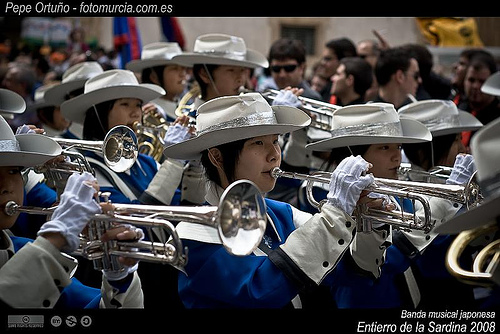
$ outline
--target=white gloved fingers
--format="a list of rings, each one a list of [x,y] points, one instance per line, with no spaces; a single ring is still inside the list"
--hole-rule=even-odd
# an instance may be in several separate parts
[[[334,172],[342,173],[346,173],[347,175],[358,176],[362,175],[364,172],[368,171],[371,166],[371,164],[365,160],[359,155],[357,156],[351,156],[346,158],[342,160],[336,168]]]
[[[281,105],[296,107],[300,107],[302,104],[301,102],[295,94],[290,90],[280,90],[272,102],[272,106]]]
[[[189,130],[189,127],[184,126],[180,124],[176,124],[174,125],[169,127],[166,133],[164,138],[165,146],[169,146],[174,144],[179,143],[191,138],[193,136],[192,135]]]
[[[452,171],[449,177],[446,182],[448,184],[463,184],[469,181],[476,169],[474,158],[471,154],[459,154],[456,158]]]
[[[28,125],[24,124],[23,125],[18,127],[16,130],[16,135],[21,134],[37,133],[35,131],[31,129]]]
[[[61,196],[61,201],[63,201],[63,197],[65,198],[69,197],[74,196],[79,200],[87,202],[93,197],[97,190],[92,186],[92,183],[97,182],[94,176],[87,172],[83,172],[82,174],[74,173],[69,177],[64,191]],[[62,196],[65,194],[67,196]]]

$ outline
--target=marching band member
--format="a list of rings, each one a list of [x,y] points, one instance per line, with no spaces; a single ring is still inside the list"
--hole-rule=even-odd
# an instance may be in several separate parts
[[[392,245],[392,226],[373,221],[371,230],[357,233],[348,253],[340,262],[336,272],[332,292],[339,308],[382,308],[415,307],[418,303],[418,293],[413,286],[402,288],[402,280],[411,273],[409,260],[401,256]],[[393,105],[384,103],[373,103],[347,106],[333,112],[331,137],[306,145],[312,149],[319,151],[331,151],[331,162],[334,167],[346,156],[357,153],[373,165],[370,171],[375,177],[393,179],[399,178],[397,172],[401,162],[401,143],[429,142],[432,138],[430,132],[425,126],[416,120],[400,118]],[[375,251],[360,252],[364,257],[359,257],[355,254],[370,244]],[[392,199],[392,203],[401,210],[402,204]],[[410,300],[405,299],[409,293]]]
[[[469,113],[458,109],[451,100],[432,100],[416,101],[401,108],[398,112],[400,117],[416,119],[425,125],[431,133],[433,138],[430,143],[404,144],[403,149],[411,164],[411,168],[417,173],[408,173],[409,178],[415,180],[421,180],[418,171],[428,172],[435,166],[453,167],[451,176],[446,180],[446,184],[463,184],[467,183],[476,169],[473,156],[465,154],[466,149],[462,142],[462,131],[475,131],[484,126],[476,117]],[[454,237],[449,235],[439,235],[434,230],[425,235],[418,231],[410,233],[399,231],[395,232],[393,239],[395,244],[406,254],[413,259],[412,269],[418,276],[418,283],[422,298],[421,306],[456,305],[468,306],[474,303],[474,294],[471,286],[458,282],[451,276],[443,265],[447,250]],[[436,223],[434,229],[441,224],[464,211],[463,205],[444,199],[432,199],[432,216]],[[423,252],[423,256],[415,255]]]
[[[137,121],[141,122],[142,110],[142,104],[155,99],[165,94],[164,89],[159,86],[151,84],[139,84],[135,75],[130,70],[108,70],[86,81],[83,94],[64,102],[61,107],[64,116],[72,121],[83,125],[83,139],[92,140],[103,140],[106,133],[116,125],[126,125],[130,127]],[[102,158],[96,154],[87,155],[87,159],[95,171],[101,190],[111,193],[110,200],[116,203],[130,203],[178,205],[181,197],[178,188],[184,171],[184,160],[166,159],[161,165],[150,156],[139,153],[137,160],[128,171],[116,173],[104,164]],[[149,263],[144,263],[139,269],[146,298],[146,308],[155,303],[162,305],[166,299],[171,300],[172,306],[178,298],[176,288],[177,270],[170,266],[159,266]],[[192,135],[187,131],[172,137],[172,133],[167,133],[165,141],[171,143],[188,138]],[[167,237],[161,229],[155,236],[161,241],[166,241]],[[95,277],[89,279],[95,282]]]
[[[45,134],[51,137],[55,137],[76,138],[76,136],[69,131],[70,122],[61,115],[59,104],[51,103],[45,99],[45,94],[47,90],[59,84],[60,83],[54,82],[52,83],[41,86],[35,90],[34,97],[34,102],[28,106],[27,110],[34,110],[38,117],[41,123],[40,128],[43,128]]]
[[[97,61],[87,61],[85,62],[78,63],[70,67],[65,71],[59,84],[48,87],[43,96],[45,102],[54,106],[60,106],[63,102],[79,95],[83,93],[85,82],[94,76],[103,73],[103,68]],[[74,139],[81,139],[83,125],[72,121],[67,132],[62,135],[63,138]]]
[[[56,192],[44,183],[44,175],[36,173],[32,169],[23,171],[23,178],[25,178],[24,191],[24,203],[29,206],[50,207],[56,202],[57,198]],[[4,116],[10,118],[25,111],[26,107],[26,103],[20,95],[12,91],[5,89],[0,89],[0,99],[1,105],[0,116]],[[22,213],[19,217],[15,225],[11,229],[16,235],[31,238],[35,238],[40,227],[45,221],[45,217],[33,216]],[[44,131],[33,126],[25,125],[17,129],[16,134],[20,134],[24,132],[42,133]]]
[[[190,258],[185,268],[187,274],[179,273],[179,292],[184,305],[189,308],[230,307],[251,308],[280,308],[293,305],[300,306],[300,300],[295,296],[313,290],[323,283],[328,285],[328,277],[350,245],[355,233],[355,223],[351,216],[357,201],[367,201],[365,196],[360,200],[361,193],[373,180],[372,174],[360,175],[370,167],[362,157],[351,157],[342,162],[332,177],[328,201],[319,213],[314,216],[301,211],[286,203],[266,199],[268,224],[261,245],[249,256],[241,257],[230,255],[221,244],[216,228],[180,222],[177,226],[179,236],[190,251]],[[211,205],[216,205],[225,188],[231,183],[240,179],[252,180],[264,194],[272,189],[276,181],[270,174],[271,169],[280,165],[281,151],[278,141],[278,135],[302,128],[310,123],[310,117],[300,110],[287,106],[270,106],[258,92],[212,99],[199,107],[197,121],[197,137],[166,147],[164,155],[179,159],[193,159],[200,158],[206,171],[209,185],[206,200]],[[379,206],[380,202],[370,202]]]
[[[134,74],[127,70],[108,70],[87,80],[84,87],[84,93],[64,102],[61,106],[62,114],[72,121],[83,125],[83,140],[103,140],[106,133],[116,125],[126,125],[130,127],[136,121],[141,121],[142,111],[142,104],[164,95],[165,91],[160,86],[149,84],[139,84]],[[170,204],[174,198],[175,191],[182,175],[183,166],[179,161],[169,160],[164,162],[160,167],[153,158],[140,153],[136,162],[129,171],[118,173],[111,171],[97,154],[90,154],[87,158],[96,171],[96,175],[102,190],[111,192],[110,200],[119,203],[128,203],[133,202]]]
[[[141,53],[141,59],[133,60],[126,64],[126,69],[140,74],[141,82],[144,83],[156,84],[165,89],[166,94],[144,105],[144,113],[149,109],[156,109],[167,122],[172,122],[176,120],[177,116],[175,113],[177,106],[179,96],[185,91],[186,85],[186,67],[176,62],[176,56],[183,53],[177,42],[158,42],[149,44],[144,46]]]
[[[8,231],[15,223],[18,215],[7,216],[2,209],[0,216],[0,300],[9,307],[36,308],[55,308],[142,307],[143,299],[140,280],[136,272],[137,265],[134,259],[121,259],[126,266],[124,272],[103,271],[102,286],[98,289],[85,286],[71,276],[77,265],[76,260],[64,253],[76,250],[79,245],[79,234],[93,215],[101,212],[101,206],[93,199],[98,187],[92,175],[86,173],[71,175],[58,207],[52,215],[51,219],[42,226],[35,240],[14,236]],[[14,201],[19,204],[23,199],[23,178],[21,172],[23,168],[44,163],[58,156],[61,152],[61,147],[50,138],[36,134],[26,134],[14,135],[6,121],[0,116],[0,190],[0,201],[3,208],[7,202]],[[112,239],[136,239],[136,231],[120,227],[107,232],[106,237]]]
[[[223,34],[214,33],[198,36],[194,44],[193,51],[177,55],[174,59],[187,67],[192,67],[193,75],[200,89],[200,95],[196,96],[191,106],[190,117],[196,117],[197,108],[203,103],[212,99],[223,96],[237,95],[248,80],[250,70],[260,67],[268,68],[268,62],[265,56],[254,50],[247,48],[244,40],[240,37]],[[183,198],[192,203],[203,204],[205,195],[206,182],[199,182],[203,175],[203,170],[199,160],[190,160],[184,173],[184,177],[182,181],[182,189],[190,189],[189,193],[182,193]],[[168,130],[174,133],[179,132],[182,137],[185,128],[178,126]]]
[[[484,201],[479,205],[461,214],[456,216],[440,225],[435,228],[435,232],[445,235],[454,235],[463,232],[483,227],[496,221],[497,230],[495,235],[488,241],[493,242],[498,239],[498,229],[500,213],[500,194],[499,183],[500,150],[494,149],[490,149],[499,145],[500,119],[489,123],[477,131],[475,135],[471,140],[471,151],[477,166],[477,180],[484,195]],[[488,266],[492,269],[485,272],[491,275],[491,286],[487,288],[488,292],[487,296],[480,300],[480,307],[498,307],[500,299],[499,297],[500,289],[499,291],[500,282],[498,274],[498,263]],[[477,286],[484,285],[479,280]],[[468,281],[474,285],[474,280],[472,279]]]

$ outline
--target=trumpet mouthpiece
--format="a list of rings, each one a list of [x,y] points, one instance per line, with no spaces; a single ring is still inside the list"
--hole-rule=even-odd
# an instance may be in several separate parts
[[[17,213],[19,205],[13,201],[9,201],[5,204],[4,209],[4,213],[9,216],[11,216]]]
[[[270,174],[273,178],[277,179],[281,174],[282,172],[280,168],[279,167],[275,167],[271,169]]]

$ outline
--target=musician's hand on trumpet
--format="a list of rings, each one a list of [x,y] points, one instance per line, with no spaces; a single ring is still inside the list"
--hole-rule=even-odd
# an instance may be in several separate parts
[[[469,181],[476,170],[474,159],[473,155],[460,153],[456,156],[453,168],[451,173],[449,177],[446,181],[446,184],[452,184],[461,185],[465,184]]]
[[[366,161],[360,156],[351,156],[341,161],[331,176],[329,191],[327,198],[327,202],[351,215],[356,207],[363,191],[374,181],[374,175],[365,173],[371,168],[371,164]],[[371,205],[377,205],[377,203],[365,197],[361,201],[367,204],[371,202]]]
[[[38,233],[53,243],[55,247],[66,252],[71,252],[77,249],[80,243],[79,236],[92,216],[102,212],[101,207],[94,199],[95,195],[99,189],[94,177],[90,174],[85,172],[81,174],[73,173],[69,178],[59,204],[52,216],[50,220],[43,224]]]
[[[298,108],[302,106],[302,102],[297,98],[305,91],[301,88],[291,87],[289,86],[279,91],[274,99],[273,98],[272,104],[273,106],[280,105],[290,106]]]

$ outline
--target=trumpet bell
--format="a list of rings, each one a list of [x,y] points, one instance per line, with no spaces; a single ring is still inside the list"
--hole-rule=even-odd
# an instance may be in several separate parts
[[[123,172],[131,168],[135,162],[138,156],[138,140],[133,130],[126,126],[114,126],[107,134],[103,142],[103,147],[102,149],[106,165],[116,172]]]
[[[257,248],[261,241],[266,229],[266,204],[258,188],[253,182],[246,180],[240,180],[233,183],[223,194],[219,206],[218,215],[219,225],[218,223],[219,235],[225,248],[233,255],[244,256],[251,254],[255,248]]]

